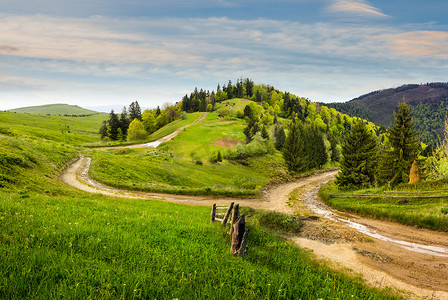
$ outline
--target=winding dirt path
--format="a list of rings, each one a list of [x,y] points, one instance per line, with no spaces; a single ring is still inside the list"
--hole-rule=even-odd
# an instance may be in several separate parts
[[[373,286],[382,287],[388,286],[396,289],[408,291],[407,298],[432,299],[448,299],[448,259],[442,251],[448,251],[448,234],[410,227],[394,223],[363,218],[353,215],[341,213],[330,209],[318,199],[317,192],[320,186],[333,178],[336,172],[327,172],[318,174],[293,182],[276,186],[266,190],[261,198],[246,199],[232,198],[223,198],[208,196],[194,196],[172,195],[152,193],[134,192],[113,188],[94,181],[88,175],[90,163],[90,157],[81,157],[62,173],[62,180],[67,184],[90,193],[99,193],[110,196],[129,198],[150,199],[157,199],[189,205],[201,205],[210,206],[214,203],[226,205],[236,201],[242,206],[276,211],[293,214],[300,210],[310,212],[310,217],[304,220],[304,231],[299,235],[287,237],[294,243],[303,248],[312,249],[317,258],[331,260],[333,267],[361,274],[367,283]],[[420,245],[425,245],[442,249],[439,253],[424,253],[405,247],[391,241],[404,241]],[[355,222],[382,236],[387,237],[391,240],[384,240],[376,238],[370,238],[347,225],[342,219]],[[296,202],[289,201],[289,194],[299,188],[300,199]],[[332,215],[331,219],[326,216],[329,210]],[[315,205],[324,212],[316,210]]]
[[[138,192],[123,190],[104,185],[91,179],[88,174],[91,161],[89,157],[81,157],[62,173],[61,178],[66,184],[90,193],[97,193],[117,197],[145,199],[157,199],[189,205],[201,205],[210,206],[214,203],[227,206],[231,202],[237,202],[242,206],[276,211],[291,214],[309,215],[302,220],[304,224],[301,234],[286,237],[301,248],[311,249],[317,258],[330,261],[333,267],[352,273],[359,273],[368,284],[378,287],[389,287],[400,290],[410,299],[448,299],[448,234],[406,226],[395,223],[363,218],[352,214],[342,213],[331,209],[322,202],[317,195],[319,188],[335,176],[336,171],[320,173],[297,181],[279,185],[265,190],[261,198],[224,198],[208,196],[188,196]],[[164,142],[170,140],[186,127],[182,127],[171,134],[155,142]],[[155,147],[159,144],[148,144],[124,146],[128,148]],[[300,196],[292,201],[290,196],[293,191]],[[206,117],[206,113],[192,125],[198,123]]]
[[[162,143],[170,141],[172,139],[177,136],[180,132],[189,127],[199,123],[205,119],[209,113],[205,112],[204,112],[202,116],[194,122],[183,127],[179,128],[173,132],[155,141],[148,143],[140,144],[128,145],[120,146],[106,147],[92,148],[95,149],[99,149],[104,150],[111,149],[134,148],[139,148],[156,147]]]

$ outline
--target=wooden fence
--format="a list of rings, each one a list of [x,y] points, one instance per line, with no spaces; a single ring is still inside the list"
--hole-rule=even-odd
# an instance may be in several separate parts
[[[247,252],[247,246],[248,228],[245,227],[245,215],[240,215],[239,210],[239,204],[234,204],[234,201],[228,206],[217,206],[214,203],[211,210],[211,215],[210,219],[212,223],[218,220],[224,228],[225,227],[230,218],[230,225],[231,247],[231,254],[234,256],[244,256]]]

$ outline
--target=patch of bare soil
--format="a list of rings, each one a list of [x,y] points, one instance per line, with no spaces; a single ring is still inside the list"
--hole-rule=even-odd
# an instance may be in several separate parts
[[[231,148],[239,144],[243,144],[245,143],[231,138],[229,137],[223,137],[213,142],[212,145],[218,146],[220,147]]]

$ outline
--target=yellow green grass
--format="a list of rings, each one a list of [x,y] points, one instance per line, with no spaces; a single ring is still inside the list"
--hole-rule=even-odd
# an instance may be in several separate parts
[[[228,137],[240,141],[244,141],[245,137],[243,133],[243,128],[246,126],[243,120],[238,119],[234,120],[228,120],[218,117],[218,113],[214,112],[208,114],[205,120],[195,125],[188,127],[170,142],[166,146],[172,151],[175,158],[181,160],[190,160],[192,151],[199,157],[205,161],[216,151],[220,151],[223,153],[228,149],[221,147],[212,145],[212,143],[223,137]]]
[[[230,255],[230,240],[226,228],[209,223],[209,207],[193,207],[152,200],[131,200],[88,194],[66,186],[58,178],[61,169],[77,155],[76,147],[62,143],[56,134],[48,134],[57,141],[29,135],[17,130],[15,135],[4,130],[0,134],[0,170],[2,175],[0,189],[0,299],[234,299],[396,299],[393,294],[364,286],[361,279],[332,271],[324,265],[313,261],[308,253],[272,235],[261,225],[265,223],[275,229],[278,217],[282,228],[295,228],[300,225],[294,219],[294,227],[288,226],[289,219],[271,215],[261,215],[252,220],[253,212],[249,212],[249,252],[245,258],[235,258]],[[127,155],[125,150],[122,154],[102,152],[106,155]],[[126,169],[138,165],[138,159]],[[131,153],[141,159],[140,152]],[[77,124],[81,128],[87,124]]]
[[[82,117],[75,117],[53,116],[19,113],[3,112],[0,111],[0,130],[9,135],[26,136],[60,142],[75,145],[80,145],[100,141],[100,136],[98,132],[102,122],[108,118],[108,114],[100,114]]]
[[[99,114],[98,112],[86,109],[80,107],[75,105],[59,104],[48,104],[50,105],[33,106],[20,108],[9,110],[10,112],[23,113],[35,114],[48,115],[53,115],[62,116],[66,115],[73,116],[79,116],[94,115]]]
[[[364,216],[393,221],[408,225],[442,231],[448,231],[448,196],[434,198],[425,196],[448,194],[447,192],[440,192],[446,189],[446,180],[437,182],[425,182],[418,184],[403,184],[391,191],[385,192],[381,189],[371,189],[340,193],[333,181],[321,188],[320,194],[327,204],[340,210],[344,211],[353,212]],[[425,191],[435,191],[431,193],[421,193]],[[363,195],[356,198],[352,197],[357,195]],[[344,194],[351,196],[344,198]],[[364,195],[372,194],[372,196],[364,196]]]

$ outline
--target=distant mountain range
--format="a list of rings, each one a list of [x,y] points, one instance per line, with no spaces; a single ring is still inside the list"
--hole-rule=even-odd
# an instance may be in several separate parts
[[[415,128],[421,131],[421,140],[428,144],[437,145],[442,136],[444,122],[448,112],[448,83],[428,83],[426,84],[407,84],[399,87],[375,91],[361,96],[344,103],[326,103],[325,106],[332,107],[341,112],[369,120],[380,126],[389,127],[394,118],[393,111],[397,111],[398,104],[404,97],[406,101],[414,110]]]
[[[90,115],[99,114],[97,111],[85,109],[80,107],[76,105],[60,104],[49,104],[47,105],[33,106],[14,109],[7,111],[11,112],[22,113],[37,114],[46,115],[67,116],[85,116]]]

